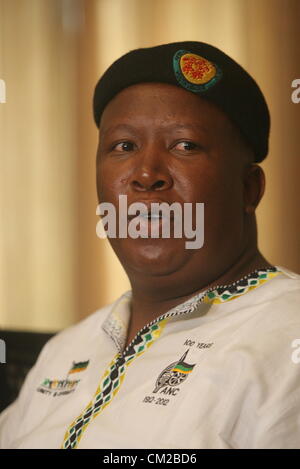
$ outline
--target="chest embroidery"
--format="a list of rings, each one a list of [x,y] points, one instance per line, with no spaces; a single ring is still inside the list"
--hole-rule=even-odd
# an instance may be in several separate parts
[[[72,365],[64,379],[55,379],[45,378],[38,388],[37,387],[37,392],[47,395],[52,395],[53,397],[65,395],[69,394],[75,391],[81,379],[70,379],[69,376],[84,371],[87,367],[89,363],[89,360],[81,362],[77,362],[77,363],[73,361]]]

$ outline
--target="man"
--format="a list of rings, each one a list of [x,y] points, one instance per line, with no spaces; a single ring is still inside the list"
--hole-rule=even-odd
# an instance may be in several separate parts
[[[300,448],[300,370],[296,350],[300,333],[299,302],[300,281],[298,275],[270,264],[257,249],[255,210],[264,192],[264,174],[259,164],[268,153],[269,113],[263,95],[254,80],[234,61],[218,49],[200,42],[183,42],[132,51],[112,64],[97,84],[94,97],[94,117],[100,132],[97,159],[97,186],[99,202],[112,204],[116,208],[118,227],[122,229],[134,220],[141,226],[159,229],[159,237],[110,236],[110,242],[128,275],[133,288],[113,304],[101,309],[80,323],[62,332],[47,343],[30,373],[16,402],[3,413],[0,419],[0,443],[2,447],[23,448]],[[163,217],[152,211],[152,204],[192,204],[191,221],[197,230],[196,204],[204,204],[204,245],[196,249],[186,249],[187,234],[176,237],[173,230],[168,238],[162,236]],[[127,196],[128,204],[143,203],[146,210],[136,218],[131,214],[124,220],[120,214],[120,196]],[[174,216],[167,220],[174,229]]]

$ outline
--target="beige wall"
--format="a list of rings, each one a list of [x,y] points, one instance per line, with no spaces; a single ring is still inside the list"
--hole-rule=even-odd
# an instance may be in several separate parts
[[[300,190],[298,181],[300,172],[299,154],[300,106],[291,102],[291,81],[300,77],[299,39],[300,2],[295,0],[5,0],[0,0],[0,79],[6,80],[7,102],[0,106],[0,327],[40,330],[58,330],[75,322],[116,297],[130,285],[106,241],[98,239],[95,232],[96,221],[95,156],[98,135],[91,116],[91,102],[94,85],[107,66],[120,55],[134,48],[181,40],[197,40],[209,42],[233,56],[257,79],[269,103],[272,115],[272,128],[270,154],[263,166],[267,175],[267,191],[258,213],[260,248],[271,261],[300,272],[299,215]]]
[[[7,91],[6,104],[0,104],[0,211],[1,215],[0,250],[0,323],[2,327],[34,329],[42,330],[61,328],[74,321],[74,312],[78,311],[75,286],[76,272],[76,195],[77,191],[76,142],[74,138],[77,126],[76,81],[76,50],[74,40],[62,29],[60,1],[55,0],[47,1],[1,0],[0,5],[0,77],[5,80]]]

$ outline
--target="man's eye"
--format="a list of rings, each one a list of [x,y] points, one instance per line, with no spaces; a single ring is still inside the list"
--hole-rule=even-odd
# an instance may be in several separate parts
[[[198,145],[192,142],[188,141],[181,141],[183,142],[178,142],[175,146],[175,148],[179,150],[190,151],[194,150],[199,147],[198,146]]]
[[[124,141],[125,142],[120,142],[114,145],[112,149],[113,150],[126,152],[131,151],[133,150],[134,144],[132,142],[128,142]]]

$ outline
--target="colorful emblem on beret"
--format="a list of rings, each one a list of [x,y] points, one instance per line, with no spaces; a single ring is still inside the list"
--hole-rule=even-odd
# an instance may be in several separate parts
[[[180,85],[189,90],[195,92],[204,92],[219,81],[222,75],[222,71],[216,64],[201,56],[184,50],[179,50],[174,54],[173,61],[173,65],[176,78]]]

